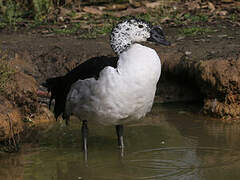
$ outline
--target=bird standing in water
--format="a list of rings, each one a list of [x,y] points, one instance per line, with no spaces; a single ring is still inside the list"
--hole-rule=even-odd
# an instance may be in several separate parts
[[[71,115],[77,116],[82,122],[82,128],[83,150],[87,153],[87,140],[88,132],[87,121],[96,121],[104,125],[115,125],[118,139],[118,144],[121,149],[124,149],[123,134],[123,124],[135,120],[140,120],[151,110],[153,103],[156,90],[156,86],[161,73],[161,66],[160,59],[155,50],[138,43],[147,41],[154,42],[165,45],[171,45],[165,38],[161,27],[152,25],[146,21],[134,18],[130,18],[117,24],[113,29],[111,33],[111,47],[118,57],[110,57],[104,56],[92,58],[83,63],[64,76],[47,79],[44,85],[51,93],[50,106],[52,99],[55,99],[54,115],[57,119],[61,113],[67,124]]]

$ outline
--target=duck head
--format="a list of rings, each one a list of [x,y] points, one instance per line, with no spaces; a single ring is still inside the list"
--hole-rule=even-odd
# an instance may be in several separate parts
[[[170,41],[169,43],[165,38],[162,28],[159,26],[154,26],[148,22],[145,21],[140,19],[132,18],[127,20],[126,20],[119,23],[114,27],[111,33],[110,39],[111,41],[111,46],[114,52],[118,55],[127,50],[132,44],[137,43],[149,41],[150,42],[154,42],[158,44],[166,45],[170,45]]]

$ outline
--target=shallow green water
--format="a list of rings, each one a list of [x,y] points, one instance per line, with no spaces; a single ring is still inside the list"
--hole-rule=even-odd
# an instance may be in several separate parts
[[[80,131],[81,127],[78,120],[72,120],[69,129],[59,122],[54,125],[48,127],[40,134],[33,134],[37,138],[36,146],[27,148],[27,145],[24,152],[18,154],[0,157],[0,179],[9,180],[21,179],[28,180],[76,180],[80,179],[89,180],[107,179],[114,180],[142,179],[191,180],[214,180],[239,179],[240,175],[240,125],[236,124],[228,124],[211,120],[196,113],[193,106],[180,104],[171,104],[167,105],[155,105],[150,115],[145,118],[143,122],[125,126],[125,147],[124,157],[121,157],[121,153],[117,148],[117,141],[114,127],[105,127],[95,124],[89,124],[89,145],[88,162],[84,161],[84,157],[81,151],[81,136]]]

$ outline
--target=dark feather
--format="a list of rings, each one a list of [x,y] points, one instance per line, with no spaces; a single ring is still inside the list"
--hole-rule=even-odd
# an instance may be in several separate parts
[[[54,113],[56,120],[59,116],[59,115],[63,114],[63,118],[65,118],[64,115],[66,99],[68,93],[70,89],[72,84],[76,82],[77,80],[82,79],[90,78],[94,77],[94,78],[98,79],[99,75],[99,74],[106,66],[110,66],[116,68],[117,66],[117,57],[113,57],[101,56],[99,57],[95,57],[88,60],[78,66],[64,76],[63,76],[52,78],[47,79],[45,83],[42,84],[43,86],[48,88],[48,91],[52,92],[51,93],[51,99],[50,97],[49,108],[51,105],[51,103],[54,98],[55,100]]]

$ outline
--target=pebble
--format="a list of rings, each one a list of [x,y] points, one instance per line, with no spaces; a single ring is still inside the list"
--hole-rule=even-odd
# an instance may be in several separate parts
[[[185,39],[185,36],[181,36],[176,39],[178,41]]]
[[[192,54],[192,52],[190,51],[185,51],[185,55],[188,56]]]
[[[228,36],[225,34],[221,35],[219,35],[216,37],[223,38]]]

